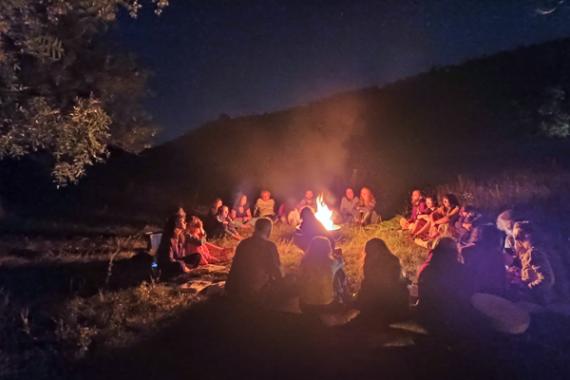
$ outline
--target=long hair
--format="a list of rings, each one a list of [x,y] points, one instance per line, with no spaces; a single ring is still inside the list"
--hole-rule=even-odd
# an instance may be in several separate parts
[[[306,269],[325,269],[330,270],[330,265],[333,261],[332,254],[332,247],[330,241],[326,237],[318,236],[312,239],[309,245],[309,247],[301,262],[301,266]]]
[[[365,246],[365,257],[363,269],[364,278],[382,275],[383,276],[387,275],[397,277],[392,280],[401,277],[401,268],[399,260],[389,249],[384,241],[378,238],[373,238],[368,241]]]
[[[457,197],[453,194],[452,193],[448,193],[443,196],[444,199],[448,199],[448,200],[450,204],[450,209],[454,209],[454,208],[459,206],[459,201]]]
[[[430,265],[441,267],[451,266],[459,263],[459,253],[456,241],[452,238],[448,237],[444,237],[438,241],[431,253]]]
[[[376,199],[370,188],[366,187],[362,187],[361,191],[360,192],[360,201],[366,206],[375,203]]]

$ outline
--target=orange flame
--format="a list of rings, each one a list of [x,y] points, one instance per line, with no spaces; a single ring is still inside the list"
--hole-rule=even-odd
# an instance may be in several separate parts
[[[333,212],[328,207],[323,200],[323,194],[321,194],[316,198],[317,209],[315,213],[315,216],[320,223],[324,226],[326,230],[331,231],[336,230],[340,227],[334,224],[332,217],[333,217]]]

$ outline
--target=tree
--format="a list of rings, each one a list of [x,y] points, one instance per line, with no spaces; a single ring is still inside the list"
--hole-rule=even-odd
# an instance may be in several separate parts
[[[539,109],[538,111],[542,119],[540,126],[541,132],[548,137],[563,138],[570,136],[570,115],[567,111],[569,108],[568,100],[565,91],[559,87],[554,87],[547,90],[544,103]]]
[[[146,73],[138,68],[133,57],[112,54],[104,36],[110,25],[115,22],[120,9],[124,9],[135,18],[142,7],[141,0],[1,0],[0,5],[0,158],[24,156],[37,151],[46,152],[53,157],[52,175],[57,184],[62,185],[75,182],[84,174],[87,167],[108,157],[108,145],[115,145],[130,151],[137,151],[147,146],[155,131],[148,116],[141,107],[140,102],[145,93]],[[168,4],[168,0],[148,0],[154,7],[155,13],[160,14]]]

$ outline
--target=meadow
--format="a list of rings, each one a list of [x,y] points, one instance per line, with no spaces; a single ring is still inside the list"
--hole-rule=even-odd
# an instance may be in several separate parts
[[[67,371],[82,360],[112,349],[134,347],[140,341],[166,328],[188,310],[208,299],[208,295],[194,293],[180,286],[181,282],[164,282],[153,276],[150,268],[151,258],[145,253],[146,243],[143,232],[160,226],[126,226],[90,227],[73,224],[21,221],[5,225],[0,248],[0,371],[6,378],[51,378],[66,377]],[[492,220],[503,207],[526,207],[547,233],[545,240],[559,273],[566,273],[568,257],[565,241],[568,237],[565,222],[559,222],[555,230],[549,230],[547,222],[554,220],[566,221],[564,214],[568,207],[559,201],[570,184],[568,172],[559,171],[555,174],[523,172],[516,175],[504,175],[483,181],[475,178],[460,178],[437,189],[439,193],[454,192],[465,202],[480,206]],[[414,244],[408,234],[400,231],[397,216],[378,225],[363,227],[344,226],[340,233],[338,246],[342,249],[351,290],[356,293],[361,282],[364,244],[371,238],[382,238],[400,260],[404,274],[411,282],[416,279],[418,267],[426,258],[427,250]],[[291,241],[292,227],[277,224],[271,238],[277,243],[285,273],[294,274],[303,254]],[[216,282],[224,280],[227,267],[220,272],[196,271],[191,278]],[[234,246],[238,243],[232,239],[215,242],[224,246]],[[564,298],[565,286],[559,286],[559,294]],[[557,283],[564,285],[566,281],[563,274]]]

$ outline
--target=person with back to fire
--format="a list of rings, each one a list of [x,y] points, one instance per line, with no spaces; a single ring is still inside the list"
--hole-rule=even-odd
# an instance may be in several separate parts
[[[403,276],[399,260],[388,248],[383,240],[374,237],[365,244],[365,257],[363,269],[363,278],[357,298],[357,306],[361,312],[359,320],[379,326],[407,317],[409,310],[408,304],[409,298],[406,282]]]
[[[249,303],[262,304],[270,299],[275,290],[282,278],[280,259],[277,247],[269,238],[272,230],[272,223],[270,219],[266,218],[260,218],[255,223],[255,229],[252,237],[242,240],[238,245],[232,263],[226,284],[226,293],[229,298],[235,301]]]
[[[410,202],[411,207],[410,214],[408,218],[401,218],[400,221],[401,228],[404,230],[408,230],[413,231],[417,222],[418,216],[424,214],[426,210],[426,204],[421,191],[418,189],[412,190]]]
[[[311,240],[308,248],[300,264],[298,285],[300,306],[303,313],[317,315],[335,313],[343,310],[345,305],[350,298],[346,282],[346,276],[343,269],[344,265],[344,261],[339,250],[334,250],[331,244],[331,240],[323,236],[316,236]]]

